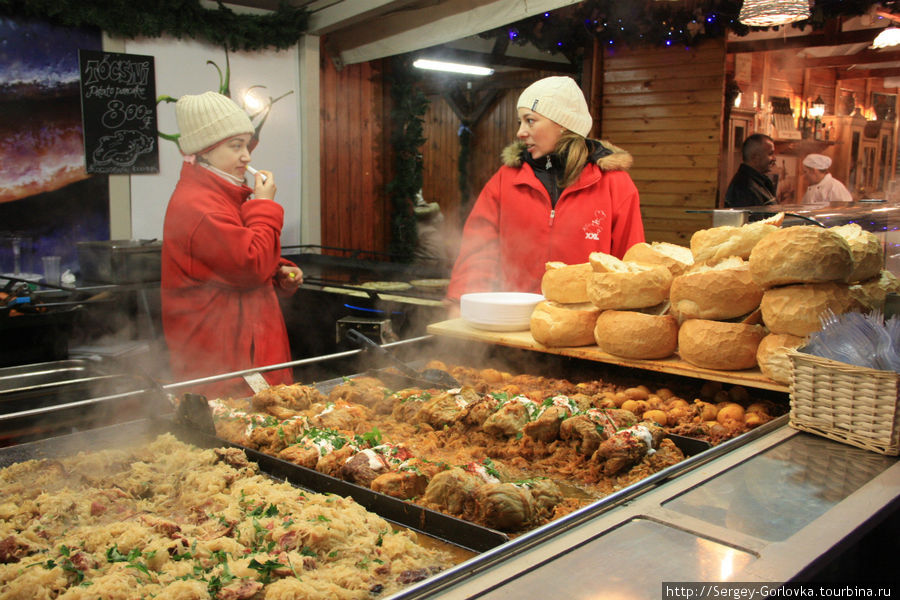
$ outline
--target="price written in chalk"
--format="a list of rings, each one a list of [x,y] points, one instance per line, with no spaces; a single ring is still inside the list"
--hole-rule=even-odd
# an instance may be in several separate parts
[[[79,55],[81,97],[86,169],[90,173],[153,173],[159,170],[154,60],[152,56],[80,50]]]
[[[101,121],[104,126],[111,129],[117,129],[123,126],[127,122],[137,121],[141,123],[142,128],[146,129],[154,123],[156,115],[155,110],[139,104],[127,104],[119,100],[113,100],[107,103],[107,109],[101,117]]]

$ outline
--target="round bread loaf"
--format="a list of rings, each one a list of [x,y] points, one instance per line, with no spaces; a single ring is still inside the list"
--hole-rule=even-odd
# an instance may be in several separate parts
[[[641,242],[629,247],[622,260],[650,265],[659,265],[667,267],[674,276],[682,275],[693,263],[693,255],[689,248],[665,242]]]
[[[855,223],[851,223],[844,225],[830,228],[830,230],[842,236],[849,245],[853,263],[853,269],[846,281],[853,282],[868,280],[879,274],[884,264],[884,248],[882,243],[874,233],[863,230],[861,226]]]
[[[721,320],[734,318],[751,312],[758,307],[764,291],[752,280],[747,263],[738,257],[732,257],[713,266],[697,265],[691,271],[674,278],[670,290],[671,310],[679,320],[692,319],[702,319]]]
[[[849,245],[842,236],[829,229],[813,226],[795,226],[774,231],[762,239],[752,250],[749,261],[751,274],[755,282],[764,288],[797,283],[814,283],[830,281],[846,281],[853,271],[853,260]]]
[[[667,300],[673,277],[671,273],[666,267],[660,266],[653,267],[640,265],[643,269],[620,272],[595,272],[590,275],[587,285],[587,292],[590,302],[601,309],[631,309],[644,308],[658,305]]]
[[[593,333],[594,339],[601,350],[615,356],[634,359],[658,359],[668,357],[674,353],[678,336],[678,327],[676,319],[670,315],[653,315],[632,311],[605,310],[597,318]]]
[[[900,294],[900,280],[889,271],[883,269],[879,275],[870,279],[850,286],[851,295],[858,300],[865,310],[879,310],[884,311],[887,294],[890,293]]]
[[[548,262],[541,283],[541,293],[548,300],[563,303],[584,303],[589,301],[586,288],[587,281],[593,270],[589,262],[580,264],[570,265],[560,262]]]
[[[787,334],[770,333],[763,338],[758,347],[756,356],[761,372],[772,380],[786,385],[790,383],[791,373],[791,363],[787,355],[788,349],[797,349],[805,343],[805,338]]]
[[[767,219],[753,222],[739,227],[731,226],[721,226],[697,231],[691,236],[690,247],[695,263],[706,262],[712,264],[732,256],[738,256],[746,260],[757,243],[767,235],[777,230],[782,224],[784,217],[784,213],[779,213]]]
[[[548,347],[563,347],[593,345],[594,341],[593,331],[596,320],[600,313],[600,309],[589,303],[573,304],[566,304],[550,301],[542,301],[536,305],[531,315],[530,322],[530,329],[534,340]]]
[[[789,334],[803,337],[822,328],[819,317],[829,308],[836,315],[863,307],[851,291],[847,284],[832,282],[814,284],[798,284],[770,289],[765,291],[760,305],[763,321],[768,329],[773,333]]]
[[[690,319],[681,324],[678,334],[678,353],[683,360],[700,367],[718,370],[741,370],[757,367],[756,353],[760,342],[765,335],[765,330],[762,326],[700,319]]]

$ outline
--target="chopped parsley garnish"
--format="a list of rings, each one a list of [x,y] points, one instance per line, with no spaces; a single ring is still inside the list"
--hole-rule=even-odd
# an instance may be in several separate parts
[[[370,431],[362,434],[358,434],[353,438],[356,444],[361,447],[372,447],[380,445],[382,440],[382,435],[380,431],[377,427],[373,427]]]
[[[257,571],[260,575],[259,582],[266,584],[273,582],[272,572],[278,569],[287,566],[274,560],[268,560],[264,563],[261,563],[255,559],[251,559],[248,565],[248,567]]]
[[[277,508],[274,504],[269,504],[268,507],[261,503],[253,510],[248,513],[250,516],[259,517],[259,516],[272,517],[278,516],[279,512]]]
[[[482,465],[485,467],[485,471],[490,475],[500,480],[500,474],[495,467],[493,462],[490,458],[486,458],[482,461]]]

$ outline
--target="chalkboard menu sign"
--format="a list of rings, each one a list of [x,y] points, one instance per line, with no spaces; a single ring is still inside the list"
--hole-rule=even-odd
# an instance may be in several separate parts
[[[79,50],[81,103],[86,166],[87,172],[94,174],[120,174],[159,173],[154,57],[148,56],[87,50]]]

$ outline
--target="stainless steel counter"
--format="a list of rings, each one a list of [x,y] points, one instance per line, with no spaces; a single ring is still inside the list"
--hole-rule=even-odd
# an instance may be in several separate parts
[[[900,465],[897,458],[886,457],[791,429],[785,423],[754,440],[693,468],[606,512],[562,530],[539,543],[516,549],[517,539],[497,549],[489,565],[483,554],[458,568],[468,576],[429,587],[428,597],[453,598],[659,598],[662,582],[786,582],[839,551],[900,504]],[[407,590],[401,597],[417,597],[425,588]]]

